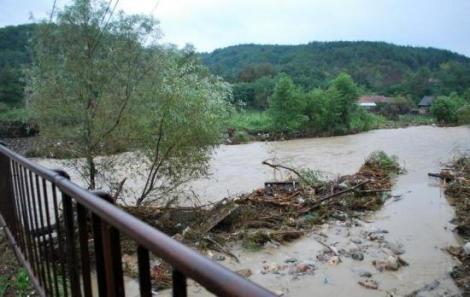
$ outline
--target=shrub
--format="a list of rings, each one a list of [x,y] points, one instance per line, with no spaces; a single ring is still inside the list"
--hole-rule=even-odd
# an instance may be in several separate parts
[[[373,168],[380,169],[388,174],[396,173],[397,174],[401,172],[402,170],[398,161],[398,157],[394,155],[389,155],[382,151],[375,151],[370,154],[365,163],[369,168]]]
[[[436,117],[437,121],[444,123],[453,123],[457,122],[457,111],[459,107],[458,103],[453,99],[444,96],[440,96],[431,104],[431,111],[432,115]]]
[[[470,104],[466,105],[465,105],[457,110],[457,120],[459,124],[463,125],[470,124]]]
[[[250,141],[250,138],[247,132],[239,130],[237,130],[234,134],[232,139],[232,143],[235,144],[245,143]]]

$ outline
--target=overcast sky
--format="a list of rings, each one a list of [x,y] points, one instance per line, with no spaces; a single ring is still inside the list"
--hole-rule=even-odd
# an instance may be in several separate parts
[[[165,42],[175,43],[180,46],[191,43],[200,51],[210,51],[216,48],[243,43],[284,44],[297,44],[311,41],[356,40],[385,41],[403,45],[428,46],[447,49],[470,56],[470,0],[283,0],[120,0],[118,7],[129,13],[152,13],[160,20]],[[20,24],[28,22],[31,14],[37,19],[46,16],[51,9],[53,0],[0,0],[0,26]],[[61,7],[70,0],[56,0]]]

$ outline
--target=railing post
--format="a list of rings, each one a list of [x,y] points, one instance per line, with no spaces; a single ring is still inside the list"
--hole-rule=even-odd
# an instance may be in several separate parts
[[[80,279],[79,274],[77,254],[74,222],[74,218],[73,205],[71,197],[66,194],[62,192],[63,213],[64,217],[66,243],[66,250],[68,266],[68,273],[70,280],[70,285],[71,293],[72,297],[81,297]],[[70,179],[70,177],[65,171],[61,170],[53,170],[61,176],[67,179]]]
[[[5,220],[5,222],[17,241],[19,236],[18,235],[16,226],[17,222],[16,214],[17,214],[14,194],[13,187],[13,183],[11,166],[11,162],[9,157],[3,154],[0,154],[0,213]]]
[[[101,259],[104,270],[101,273],[103,273],[106,286],[106,296],[111,297],[125,297],[123,275],[120,236],[119,231],[102,220],[99,220],[101,227],[101,239],[102,243],[101,248]],[[101,191],[94,191],[93,193],[97,196],[110,203],[113,203],[113,199],[108,193]],[[103,280],[103,276],[98,277],[98,281]],[[97,266],[97,272],[99,274],[98,268]],[[99,252],[97,250],[97,257]],[[97,258],[97,265],[99,264]]]

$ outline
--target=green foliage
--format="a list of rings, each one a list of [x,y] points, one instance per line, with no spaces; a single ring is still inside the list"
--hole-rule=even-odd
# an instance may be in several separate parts
[[[366,160],[365,165],[372,169],[375,168],[379,169],[383,171],[387,174],[399,174],[402,170],[402,169],[398,161],[398,157],[394,155],[389,155],[382,151],[374,151],[368,156]]]
[[[291,131],[300,128],[307,119],[304,115],[305,105],[305,101],[301,93],[294,84],[290,77],[286,75],[281,75],[276,84],[273,95],[270,98],[268,112],[272,119],[274,129],[281,132],[286,131]]]
[[[387,121],[383,116],[371,113],[361,108],[359,108],[353,112],[351,119],[351,125],[350,129],[354,132],[361,132],[382,127],[386,125]]]
[[[457,120],[459,124],[463,125],[470,124],[470,104],[468,104],[461,107],[457,110]]]
[[[328,113],[329,121],[329,131],[336,131],[340,133],[347,133],[351,128],[351,119],[353,111],[357,108],[355,103],[358,97],[358,88],[350,76],[345,73],[340,73],[337,78],[335,78],[326,92],[326,95],[328,99],[328,105],[329,109]]]
[[[268,132],[272,130],[272,121],[270,117],[267,112],[251,111],[243,111],[232,114],[229,120],[228,126],[237,130],[244,130],[252,134]]]
[[[324,173],[318,170],[315,170],[308,168],[306,169],[301,169],[300,172],[304,179],[300,179],[298,180],[301,184],[304,187],[313,186],[315,187],[320,186],[324,183],[325,177]]]
[[[234,134],[232,140],[232,144],[237,144],[246,143],[250,141],[250,137],[248,133],[243,130],[236,130]]]
[[[433,116],[440,122],[449,124],[450,123],[457,123],[458,119],[457,114],[458,109],[464,104],[463,100],[454,94],[448,97],[441,96],[434,100],[431,106],[430,110]]]
[[[207,74],[204,67],[197,60],[191,48],[183,52],[163,52],[158,56],[154,57],[155,61],[148,61],[152,66],[139,89],[140,96],[133,101],[130,109],[132,138],[138,149],[144,153],[149,162],[150,174],[137,204],[175,189],[184,181],[206,174],[212,148],[221,142],[224,123],[228,110],[225,98],[230,97],[229,86],[225,83]]]
[[[221,141],[223,123],[229,108],[226,103],[230,98],[229,86],[208,73],[191,46],[178,50],[172,47],[160,47],[157,43],[160,34],[156,20],[150,17],[120,13],[113,15],[105,1],[75,0],[73,4],[57,14],[54,24],[41,24],[34,45],[34,62],[28,73],[28,98],[34,118],[39,123],[41,135],[61,144],[62,154],[77,158],[84,158],[85,162],[78,165],[81,174],[91,189],[118,184],[112,172],[117,163],[116,158],[101,158],[97,161],[98,156],[134,151],[143,167],[132,173],[147,181],[136,198],[137,204],[163,197],[186,181],[206,173],[211,149]],[[102,19],[107,19],[106,25],[102,24]]]
[[[7,290],[9,286],[8,278],[6,276],[2,275],[0,275],[0,297],[3,297]]]
[[[4,111],[0,110],[0,122],[17,122],[26,123],[30,122],[31,118],[31,114],[29,109],[23,108],[15,108],[11,109],[9,108],[5,110]]]
[[[201,55],[203,60],[213,73],[220,75],[234,84],[241,82],[240,73],[249,66],[254,69],[259,65],[267,63],[271,64],[277,74],[283,72],[291,76],[294,82],[305,89],[323,88],[341,72],[348,72],[355,82],[372,92],[385,95],[402,94],[408,94],[416,101],[425,95],[436,94],[448,94],[453,91],[463,93],[470,85],[470,58],[444,50],[393,45],[382,42],[314,42],[303,45],[263,45],[249,44],[232,46]]]
[[[30,291],[32,290],[32,285],[31,287],[29,276],[24,268],[20,268],[15,273],[10,279],[5,275],[0,275],[0,297],[3,297],[7,292],[7,290],[15,292],[17,296],[24,297],[28,296]]]
[[[308,118],[306,126],[310,130],[319,132],[320,131],[332,134],[343,134],[351,131],[352,117],[357,108],[355,103],[358,97],[358,88],[350,76],[344,73],[340,73],[330,84],[327,90],[315,89],[305,95],[306,104],[305,113]]]
[[[13,26],[8,26],[0,29],[0,103],[4,103],[11,107],[21,107],[23,104],[23,91],[24,87],[23,74],[23,68],[27,65],[31,63],[31,59],[29,49],[29,45],[31,37],[35,31],[36,25],[32,24],[27,25]]]
[[[19,294],[19,296],[26,296],[28,295],[27,292],[30,286],[29,277],[25,269],[20,269],[17,274],[15,280],[14,287],[15,287]]]

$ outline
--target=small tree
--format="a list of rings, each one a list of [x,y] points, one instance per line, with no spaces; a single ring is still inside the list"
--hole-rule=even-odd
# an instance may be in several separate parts
[[[305,113],[308,118],[308,128],[314,131],[318,132],[328,128],[326,126],[327,121],[326,116],[327,118],[327,112],[328,104],[326,96],[324,91],[320,89],[314,89],[306,94],[305,99],[306,97],[306,104]]]
[[[327,96],[328,106],[327,126],[332,130],[343,133],[349,131],[351,127],[351,119],[353,111],[357,108],[355,104],[359,95],[357,86],[349,75],[345,73],[340,73],[332,82],[325,94]]]
[[[457,110],[457,119],[459,124],[464,125],[470,124],[470,104],[468,104],[461,107]]]
[[[305,123],[306,119],[303,113],[305,108],[305,101],[301,93],[296,87],[290,77],[284,74],[281,74],[275,86],[273,94],[270,98],[268,111],[273,121],[274,128],[279,131],[286,131],[298,129],[300,127]]]
[[[463,105],[463,101],[454,94],[449,97],[439,96],[432,104],[430,110],[433,116],[440,122],[449,124],[450,123],[457,123],[457,110]]]
[[[140,152],[144,154],[143,162],[147,165],[145,171],[141,175],[146,182],[136,198],[137,205],[153,202],[169,195],[187,181],[207,173],[211,149],[221,141],[223,126],[223,121],[227,113],[226,99],[230,94],[229,85],[207,74],[206,69],[200,64],[191,48],[187,48],[182,52],[174,50],[160,52],[150,63],[153,67],[145,78],[140,88],[139,96],[132,106],[132,130],[137,132],[134,140]]]

